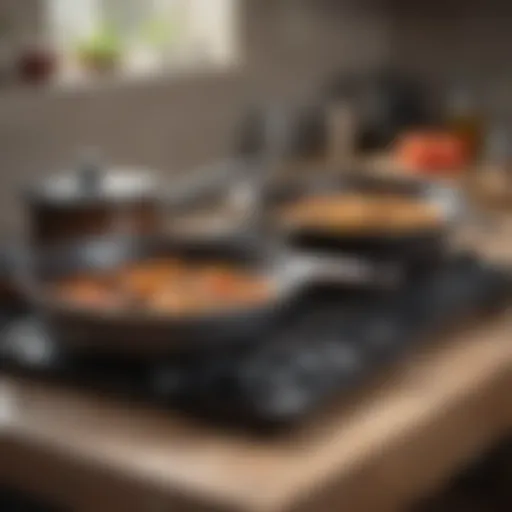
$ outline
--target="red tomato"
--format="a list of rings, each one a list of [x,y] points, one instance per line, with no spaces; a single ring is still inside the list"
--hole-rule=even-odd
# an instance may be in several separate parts
[[[454,135],[449,132],[418,132],[406,134],[397,142],[396,153],[400,162],[407,167],[420,171],[431,172],[436,172],[460,170],[469,163],[469,154],[463,139]]]

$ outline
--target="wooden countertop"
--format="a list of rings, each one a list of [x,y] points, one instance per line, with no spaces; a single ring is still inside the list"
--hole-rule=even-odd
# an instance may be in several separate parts
[[[381,512],[397,510],[442,483],[458,466],[477,454],[512,428],[511,386],[512,378],[512,316],[509,310],[498,318],[474,324],[455,336],[448,334],[399,363],[352,396],[347,397],[296,430],[280,437],[265,440],[202,426],[173,413],[154,410],[30,380],[0,377],[0,480],[54,499],[79,511],[208,510],[264,512],[285,511],[377,510]],[[512,262],[512,218],[500,218],[492,233],[466,234],[490,257]]]

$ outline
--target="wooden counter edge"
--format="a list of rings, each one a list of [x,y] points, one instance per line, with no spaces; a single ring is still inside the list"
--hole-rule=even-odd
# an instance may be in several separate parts
[[[440,344],[439,348],[434,347],[434,365],[440,364],[447,358],[461,358],[454,366],[456,373],[453,379],[439,384],[446,387],[446,395],[439,396],[439,388],[431,390],[428,382],[418,389],[425,402],[422,407],[395,420],[382,432],[378,426],[362,433],[366,444],[360,447],[345,446],[337,448],[334,443],[347,444],[345,439],[336,436],[308,454],[299,452],[295,459],[307,466],[294,468],[293,458],[287,462],[289,470],[274,486],[246,496],[245,502],[234,491],[236,483],[230,484],[215,497],[204,492],[187,492],[168,481],[155,479],[119,465],[119,461],[102,461],[83,452],[72,453],[58,438],[49,443],[47,438],[37,438],[37,425],[19,429],[16,424],[4,426],[0,441],[2,460],[0,464],[0,479],[38,494],[68,504],[80,502],[84,510],[100,511],[91,499],[108,504],[108,510],[140,510],[179,505],[178,510],[266,511],[324,510],[317,507],[326,500],[348,507],[352,512],[369,510],[368,500],[374,495],[379,497],[379,507],[388,502],[391,511],[399,503],[404,503],[431,490],[461,463],[478,454],[512,426],[512,414],[508,409],[512,377],[512,361],[501,342],[506,341],[511,322],[504,322],[502,333],[498,322],[496,331],[500,339],[483,340],[477,331],[474,340],[467,343],[467,361],[463,358],[466,348],[464,339]],[[339,414],[331,418],[332,428],[344,426],[345,418]],[[372,482],[374,493],[360,493],[368,481]],[[347,430],[348,438],[357,439],[358,431],[354,428]],[[479,363],[464,372],[468,360]],[[380,404],[379,400],[372,396],[370,403]],[[493,329],[484,329],[492,339]],[[444,380],[451,376],[444,368]],[[376,410],[386,410],[386,404]]]

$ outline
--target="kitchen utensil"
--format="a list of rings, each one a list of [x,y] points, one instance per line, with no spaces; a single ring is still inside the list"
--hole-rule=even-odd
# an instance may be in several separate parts
[[[29,241],[36,245],[48,245],[76,240],[82,237],[95,236],[112,232],[118,233],[127,232],[135,234],[153,232],[159,229],[162,218],[162,212],[158,182],[154,175],[145,170],[117,168],[107,169],[94,154],[89,155],[72,171],[48,178],[41,183],[28,187],[25,194],[29,216]]]
[[[347,173],[342,175],[318,176],[275,188],[267,194],[266,202],[268,215],[273,217],[276,229],[289,245],[301,250],[358,256],[369,261],[393,261],[403,264],[412,265],[428,263],[438,260],[445,251],[447,238],[451,230],[465,215],[465,201],[454,189],[420,179],[392,178],[383,178],[356,173]],[[311,197],[334,194],[349,194],[353,193],[401,196],[432,204],[440,210],[441,220],[435,227],[413,229],[405,233],[387,232],[383,228],[376,233],[362,231],[342,234],[320,229],[303,227],[280,222],[278,212],[284,206]]]
[[[70,350],[115,353],[140,357],[169,353],[181,353],[200,350],[217,350],[233,344],[246,344],[262,338],[267,329],[274,325],[298,296],[309,286],[318,282],[337,282],[344,285],[348,282],[366,283],[374,286],[378,276],[359,262],[340,260],[327,267],[323,261],[283,252],[279,253],[260,249],[250,240],[233,240],[223,243],[186,243],[162,237],[113,237],[25,253],[25,258],[20,258],[17,274],[20,287],[53,334]],[[112,272],[124,265],[153,258],[158,258],[179,257],[190,261],[223,263],[246,267],[272,281],[274,290],[266,302],[183,315],[153,312],[139,307],[106,310],[100,307],[86,307],[65,303],[50,292],[51,286],[67,277],[78,275],[83,276]]]

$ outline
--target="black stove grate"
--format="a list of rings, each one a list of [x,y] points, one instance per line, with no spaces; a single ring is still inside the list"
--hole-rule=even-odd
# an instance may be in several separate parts
[[[392,293],[364,291],[324,289],[311,290],[265,340],[235,350],[158,361],[137,361],[95,356],[79,356],[64,352],[32,313],[18,309],[0,311],[0,364],[3,371],[18,372],[119,394],[126,397],[154,401],[165,406],[179,407],[203,416],[255,425],[282,425],[295,421],[314,410],[334,394],[354,387],[385,364],[394,360],[416,344],[461,319],[505,307],[512,296],[512,281],[508,272],[487,265],[472,256],[460,255],[447,261],[433,272],[415,278],[402,288]]]

